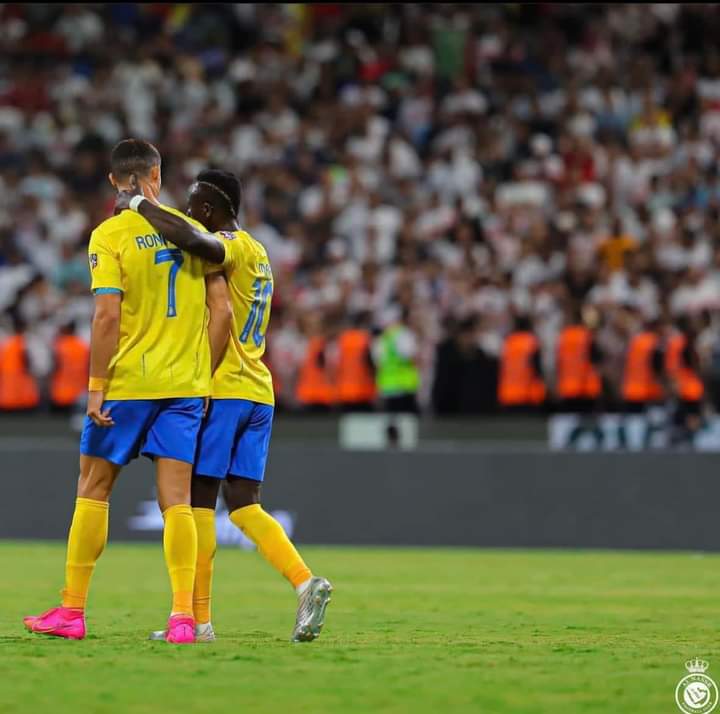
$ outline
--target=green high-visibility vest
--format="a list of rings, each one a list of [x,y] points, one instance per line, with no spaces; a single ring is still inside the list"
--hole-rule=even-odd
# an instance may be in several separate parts
[[[377,372],[377,382],[380,393],[386,396],[397,394],[415,393],[419,390],[420,380],[419,370],[412,361],[400,355],[397,350],[396,343],[396,337],[402,327],[396,326],[386,330],[380,338],[382,347],[380,361]]]

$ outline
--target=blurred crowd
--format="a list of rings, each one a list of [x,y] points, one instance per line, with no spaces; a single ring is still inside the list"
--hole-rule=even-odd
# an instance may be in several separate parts
[[[0,335],[24,334],[29,371],[47,384],[58,367],[52,347],[59,331],[87,340],[91,313],[86,248],[91,229],[111,213],[114,195],[106,179],[109,149],[119,140],[132,135],[154,141],[163,155],[164,202],[182,207],[195,173],[210,165],[239,173],[244,187],[243,226],[268,248],[276,284],[267,355],[283,407],[306,406],[305,383],[326,380],[320,407],[341,401],[335,376],[342,358],[341,337],[348,331],[367,335],[368,367],[381,394],[410,393],[420,408],[448,413],[491,411],[497,406],[497,381],[507,337],[519,321],[538,341],[537,367],[551,400],[557,377],[558,338],[569,316],[590,307],[606,398],[619,403],[631,336],[651,327],[661,333],[684,319],[701,376],[711,383],[720,368],[720,178],[716,157],[720,140],[720,7],[710,4],[587,5],[577,4],[3,4],[0,14]]]

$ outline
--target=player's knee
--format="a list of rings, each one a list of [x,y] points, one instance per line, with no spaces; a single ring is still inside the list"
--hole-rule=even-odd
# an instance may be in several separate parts
[[[223,486],[223,494],[229,513],[244,507],[255,505],[260,503],[260,483],[253,480],[235,477],[228,477]]]
[[[200,508],[215,509],[220,486],[220,480],[216,478],[195,475],[192,480],[191,489],[191,503],[194,508]]]
[[[81,477],[78,483],[78,488],[77,493],[78,497],[94,500],[103,501],[108,501],[112,490],[112,481],[92,479],[88,478],[84,479]]]
[[[162,512],[176,505],[190,505],[190,491],[189,486],[181,482],[166,480],[159,480],[157,486],[158,504]]]
[[[191,465],[186,463],[168,459],[157,459],[157,483],[158,503],[162,512],[169,508],[178,505],[189,505],[191,501]]]
[[[163,487],[158,486],[158,504],[162,512],[174,506],[181,505],[190,505],[190,495],[188,490],[183,488],[176,484],[167,484]]]
[[[78,497],[83,498],[101,501],[108,501],[113,487],[114,481],[117,475],[117,469],[110,464],[100,460],[82,464],[79,477],[77,493]]]

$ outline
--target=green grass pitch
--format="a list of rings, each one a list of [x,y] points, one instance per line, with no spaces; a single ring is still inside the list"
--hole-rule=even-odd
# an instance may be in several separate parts
[[[409,549],[303,548],[313,569],[333,580],[335,590],[322,639],[310,644],[289,644],[295,600],[292,590],[257,554],[221,548],[216,563],[214,621],[220,639],[216,644],[176,647],[147,641],[148,630],[162,626],[170,602],[160,546],[110,544],[95,573],[89,611],[89,636],[84,642],[68,642],[24,633],[20,618],[57,603],[65,552],[62,544],[1,543],[0,550],[0,711],[4,714],[131,714],[245,712],[381,713],[470,712],[509,714],[632,714],[677,712],[673,694],[688,659],[697,655],[710,661],[709,675],[720,679],[720,557],[687,554]]]

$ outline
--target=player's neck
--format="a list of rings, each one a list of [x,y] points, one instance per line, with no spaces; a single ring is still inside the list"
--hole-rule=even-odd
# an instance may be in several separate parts
[[[218,228],[217,231],[235,232],[240,229],[239,225],[235,219],[229,219],[223,222]]]
[[[145,199],[146,199],[155,205],[160,205],[159,199],[159,195],[149,186],[140,184],[140,188]],[[129,184],[125,185],[118,183],[117,188],[118,191],[124,191],[133,192],[134,190]]]

